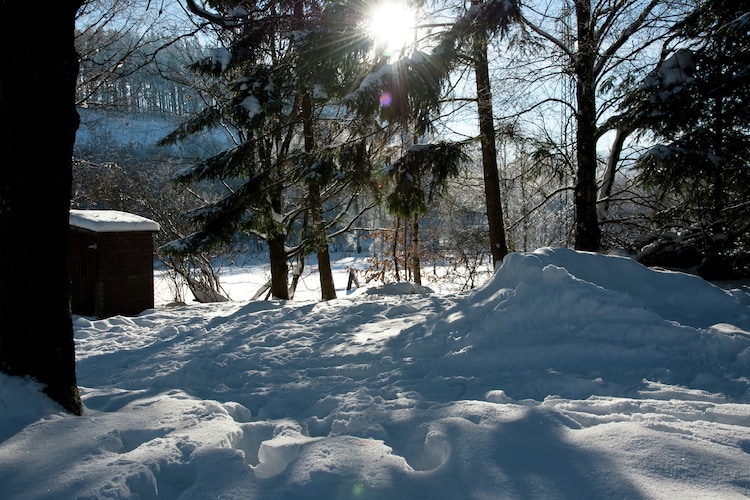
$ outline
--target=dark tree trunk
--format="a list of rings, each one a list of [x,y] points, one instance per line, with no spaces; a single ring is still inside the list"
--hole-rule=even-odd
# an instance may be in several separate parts
[[[74,29],[75,15],[81,2],[76,0],[61,0],[46,3],[35,9],[21,0],[0,2],[0,110],[0,278],[0,370],[6,374],[33,377],[46,386],[46,393],[71,413],[81,414],[81,406],[76,380],[68,269],[69,210],[71,193],[72,153],[79,120],[74,104],[78,62],[74,46]],[[34,30],[30,30],[20,25],[33,11]]]
[[[318,269],[321,288],[321,296],[322,300],[332,300],[337,298],[332,272],[327,233],[322,213],[322,205],[320,197],[320,189],[318,183],[312,181],[310,188],[311,200],[313,204],[312,208],[313,218],[313,227],[315,244],[318,261]]]
[[[336,294],[331,265],[327,234],[322,205],[319,182],[312,178],[308,181],[309,199],[312,217],[314,243],[318,259],[318,266],[322,300],[331,300],[336,299]],[[312,98],[309,92],[304,92],[302,99],[302,113],[305,151],[309,153],[314,151],[315,145],[313,122]]]
[[[615,136],[604,173],[602,177],[602,185],[599,192],[597,211],[598,217],[602,221],[606,220],[610,203],[610,199],[615,180],[616,167],[621,155],[625,140],[630,132],[619,127],[615,132]]]
[[[294,268],[291,285],[289,287],[289,300],[293,299],[295,294],[305,266],[305,254],[299,254],[298,261]]]
[[[594,76],[594,67],[596,50],[591,15],[591,2],[587,0],[577,0],[575,4],[577,17],[578,51],[575,67],[577,82],[576,90],[578,111],[576,136],[577,150],[577,176],[575,188],[575,249],[587,251],[599,251],[601,243],[601,236],[596,208],[597,194],[596,174],[597,168],[596,143],[596,102]]]
[[[267,242],[269,249],[269,255],[271,271],[271,295],[276,298],[285,300],[289,300],[287,255],[285,246],[286,238],[284,234],[268,235]]]
[[[412,258],[413,280],[417,285],[421,285],[421,268],[420,247],[419,224],[419,215],[414,213],[412,223]]]
[[[485,193],[491,252],[494,266],[498,265],[508,253],[505,231],[497,159],[497,153],[495,140],[496,136],[493,120],[492,97],[488,66],[487,53],[488,38],[487,33],[481,32],[474,36],[474,50],[478,111]]]
[[[724,189],[723,171],[724,163],[724,159],[730,157],[724,145],[724,137],[726,132],[726,127],[724,121],[724,107],[723,96],[720,95],[715,98],[715,102],[713,108],[713,117],[714,153],[718,159],[718,162],[714,168],[712,200],[711,221],[712,230],[716,233],[722,233],[724,230],[724,205],[723,201]]]
[[[398,242],[400,223],[400,218],[397,217],[396,222],[393,239],[392,251],[395,277],[397,282],[400,282],[400,273],[398,259],[397,251],[398,247]],[[406,227],[404,230],[406,231]]]

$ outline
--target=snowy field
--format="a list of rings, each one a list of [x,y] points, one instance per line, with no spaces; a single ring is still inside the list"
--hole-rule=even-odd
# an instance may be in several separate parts
[[[26,380],[0,376],[0,496],[4,499],[490,499],[737,499],[750,497],[750,298],[745,289],[720,289],[692,276],[646,269],[628,259],[546,248],[530,254],[511,254],[492,280],[471,293],[394,294],[392,288],[345,291],[347,260],[336,261],[339,300],[318,303],[314,277],[306,280],[293,302],[247,300],[267,278],[265,269],[228,272],[224,280],[233,302],[166,307],[171,297],[167,283],[157,282],[157,307],[136,317],[74,318],[79,380],[86,412],[82,418],[66,415]]]

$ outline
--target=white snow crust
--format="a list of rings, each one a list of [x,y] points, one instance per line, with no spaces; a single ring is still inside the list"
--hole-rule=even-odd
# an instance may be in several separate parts
[[[149,219],[134,214],[113,210],[81,210],[71,209],[69,217],[69,225],[76,227],[99,233],[120,232],[158,232],[160,228],[159,224]]]
[[[548,248],[509,255],[488,282],[470,293],[448,293],[432,282],[433,294],[406,284],[346,292],[347,269],[361,267],[362,261],[344,256],[334,263],[338,300],[319,302],[315,275],[306,274],[293,301],[253,301],[247,300],[269,274],[265,265],[225,270],[223,282],[234,301],[166,307],[169,297],[158,293],[157,308],[135,317],[115,317],[99,320],[74,316],[78,379],[85,408],[84,417],[69,416],[42,394],[36,382],[0,374],[0,497],[12,499],[417,499],[746,499],[750,494],[750,296],[740,284],[722,288],[685,274],[648,269],[627,258]]]

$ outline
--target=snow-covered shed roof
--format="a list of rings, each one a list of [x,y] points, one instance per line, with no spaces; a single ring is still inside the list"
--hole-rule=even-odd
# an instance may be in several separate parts
[[[143,232],[150,231],[155,232],[160,230],[159,224],[149,219],[134,214],[113,210],[80,210],[70,209],[69,224],[75,227],[99,233],[118,232]]]

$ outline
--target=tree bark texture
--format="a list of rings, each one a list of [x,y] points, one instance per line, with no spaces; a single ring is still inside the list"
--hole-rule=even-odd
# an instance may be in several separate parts
[[[337,298],[333,279],[329,248],[325,222],[323,218],[321,197],[319,184],[316,182],[310,182],[309,187],[312,213],[315,248],[318,259],[318,269],[321,288],[321,296],[322,300],[332,300]]]
[[[474,35],[474,53],[478,111],[485,193],[491,252],[494,266],[498,265],[508,253],[504,224],[497,159],[497,152],[495,140],[496,136],[493,120],[492,97],[487,56],[488,36],[485,31]]]
[[[414,214],[412,221],[412,257],[413,279],[414,283],[421,286],[422,285],[421,274],[420,242],[419,229],[419,214]]]
[[[285,245],[286,235],[282,233],[281,234],[269,235],[267,239],[267,244],[269,248],[269,256],[271,271],[271,295],[278,299],[289,300],[287,254]]]
[[[615,130],[615,135],[605,170],[602,177],[602,184],[599,192],[597,210],[598,219],[602,221],[606,220],[610,203],[610,199],[614,185],[617,165],[620,159],[625,140],[630,133],[626,129],[619,128]]]
[[[68,268],[69,211],[71,194],[72,154],[79,118],[74,105],[78,63],[74,45],[75,15],[81,2],[77,0],[61,0],[45,3],[37,8],[21,0],[0,1],[0,152],[0,330],[0,371],[12,375],[33,377],[45,386],[45,392],[71,413],[81,414],[81,404],[76,383],[74,349]],[[25,19],[33,19],[34,30],[18,25]]]
[[[576,0],[575,4],[577,19],[578,51],[575,66],[576,79],[577,117],[576,143],[577,151],[577,176],[574,194],[575,202],[575,249],[586,251],[599,251],[601,244],[601,236],[596,207],[597,197],[596,173],[597,169],[596,140],[596,102],[594,72],[596,45],[594,38],[594,28],[591,16],[591,2],[587,0]]]
[[[336,299],[336,294],[331,265],[327,233],[324,217],[320,189],[320,183],[312,176],[308,181],[309,200],[312,217],[314,243],[318,259],[318,269],[321,288],[321,297],[324,301]],[[315,145],[312,102],[312,98],[309,92],[305,91],[302,98],[302,114],[305,151],[309,153],[314,151]]]

